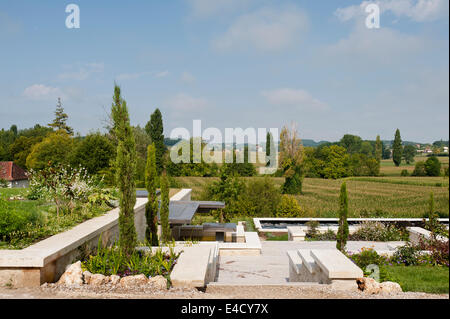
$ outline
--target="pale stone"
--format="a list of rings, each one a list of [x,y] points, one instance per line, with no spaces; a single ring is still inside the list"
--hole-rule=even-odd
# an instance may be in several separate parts
[[[148,283],[155,288],[161,290],[167,289],[167,279],[160,275],[157,276],[149,278]]]
[[[376,294],[380,293],[381,289],[380,285],[377,281],[372,278],[366,277],[362,277],[364,278],[358,278],[357,281],[358,288],[365,293],[370,294]]]
[[[121,278],[119,284],[124,288],[131,288],[140,286],[144,285],[148,283],[148,280],[146,276],[142,274],[134,276],[129,276]]]
[[[111,277],[110,275],[110,282],[112,285],[116,285],[119,284],[120,280],[120,277],[116,275],[112,275]]]
[[[101,274],[95,274],[91,275],[89,280],[88,283],[90,285],[95,286],[99,286],[104,284],[108,282],[109,281],[107,277]]]
[[[402,292],[402,290],[401,286],[397,283],[387,281],[389,282],[384,282],[380,284],[382,294],[394,294]]]
[[[78,261],[77,263],[71,264],[63,274],[59,280],[58,283],[60,285],[65,285],[69,286],[76,285],[83,285],[83,272],[81,266],[81,261]]]
[[[88,284],[92,275],[92,273],[88,271],[84,271],[83,273],[84,283],[87,284]]]

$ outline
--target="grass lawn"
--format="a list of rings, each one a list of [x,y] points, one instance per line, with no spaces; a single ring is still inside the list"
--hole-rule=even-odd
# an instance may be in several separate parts
[[[268,241],[288,241],[288,234],[278,234],[268,233],[264,233],[265,239]]]
[[[404,291],[423,292],[440,294],[449,293],[449,268],[445,267],[435,266],[383,266],[386,272],[387,280],[399,283],[403,290]]]

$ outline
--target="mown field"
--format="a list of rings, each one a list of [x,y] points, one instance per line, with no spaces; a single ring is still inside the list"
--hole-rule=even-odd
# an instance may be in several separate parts
[[[429,158],[425,156],[417,156],[414,158],[415,162],[411,164],[407,164],[404,162],[398,167],[396,167],[392,160],[393,159],[385,160],[381,160],[380,174],[386,176],[401,176],[401,171],[406,169],[410,175],[414,170],[416,162],[421,161],[425,161]],[[442,169],[449,166],[449,157],[438,157],[442,165]]]
[[[449,178],[439,177],[385,177],[357,178],[353,177],[346,179],[349,198],[349,210],[350,217],[414,217],[421,218],[427,210],[430,193],[434,192],[435,209],[442,216],[449,216]],[[304,180],[303,195],[295,196],[305,212],[305,217],[337,217],[338,201],[340,186],[344,180],[332,180],[308,178]],[[176,179],[180,187],[193,188],[193,199],[202,199],[202,190],[204,186],[219,178],[185,177],[180,177]],[[283,178],[272,178],[277,185],[281,186],[284,180]]]

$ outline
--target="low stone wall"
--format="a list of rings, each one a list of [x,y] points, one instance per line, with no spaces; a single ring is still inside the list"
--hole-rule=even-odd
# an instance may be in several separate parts
[[[65,232],[53,236],[21,250],[0,250],[0,286],[25,287],[29,287],[38,286],[46,282],[56,282],[64,272],[67,266],[77,260],[84,252],[87,253],[97,246],[100,235],[103,243],[110,244],[119,238],[119,227],[118,223],[119,209],[117,208],[103,215],[89,220]],[[138,198],[135,207],[135,224],[138,240],[144,240],[145,236],[146,223],[145,214],[145,206],[147,199]]]

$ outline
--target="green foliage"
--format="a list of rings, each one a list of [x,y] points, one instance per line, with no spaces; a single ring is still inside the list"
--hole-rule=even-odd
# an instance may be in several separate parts
[[[352,154],[361,152],[362,143],[362,139],[358,136],[347,134],[343,136],[343,138],[339,141],[339,145],[345,148],[347,153]]]
[[[348,257],[359,267],[364,271],[366,270],[367,266],[372,265],[376,265],[381,266],[387,263],[388,259],[384,256],[380,256],[374,249],[370,248],[362,248],[360,253],[354,254],[348,254]]]
[[[146,187],[148,194],[148,201],[145,208],[146,212],[145,214],[147,223],[146,236],[147,241],[153,246],[158,246],[158,237],[157,233],[158,219],[157,212],[158,214],[158,201],[156,193],[157,185],[156,158],[156,151],[153,143],[148,146],[147,157],[147,162],[145,174],[146,180]]]
[[[381,162],[383,153],[383,144],[381,140],[379,135],[378,134],[376,138],[375,151],[375,159],[379,162]]]
[[[266,176],[262,178],[248,180],[240,195],[238,197],[237,209],[234,213],[239,213],[246,216],[261,217],[274,217],[281,202],[281,195],[275,184],[270,177]]]
[[[281,189],[282,193],[287,194],[301,194],[304,176],[304,149],[301,140],[298,136],[298,131],[294,125],[290,130],[285,125],[280,134],[280,153],[279,160],[285,179],[285,181]]]
[[[412,145],[406,145],[403,150],[403,155],[406,163],[409,164],[413,163],[414,161],[414,157],[416,156],[417,152],[416,147]]]
[[[401,176],[404,177],[410,176],[409,175],[408,170],[407,169],[403,169],[401,172]]]
[[[71,163],[74,167],[81,166],[85,168],[89,174],[96,174],[102,170],[108,169],[110,166],[115,154],[115,149],[110,139],[105,136],[98,133],[88,135],[77,144],[71,155]]]
[[[134,206],[136,202],[136,198],[135,183],[134,179],[136,163],[136,153],[134,135],[131,127],[126,103],[121,97],[120,88],[115,84],[113,102],[111,111],[111,115],[114,124],[113,129],[114,135],[118,142],[116,159],[115,164],[117,185],[119,189],[120,199],[119,228],[121,248],[124,254],[130,256],[134,250],[137,242],[137,236],[134,223]]]
[[[432,156],[428,158],[425,163],[425,169],[427,176],[440,176],[441,170],[441,164],[439,160],[436,156]]]
[[[380,241],[384,242],[391,241],[407,241],[409,236],[409,235],[405,228],[403,227],[400,228],[395,225],[387,225],[383,223],[375,221],[371,221],[367,222],[363,222],[360,226],[354,233],[349,236],[349,239],[353,241]]]
[[[275,217],[282,217],[291,218],[300,217],[304,214],[297,200],[293,196],[289,195],[284,195],[281,197],[281,201],[277,209]]]
[[[167,176],[164,172],[161,178],[161,199],[160,218],[162,230],[162,238],[163,242],[167,243],[172,240],[172,235],[169,222],[169,189]]]
[[[164,144],[163,125],[162,115],[158,107],[151,116],[150,121],[146,124],[145,129],[147,133],[151,138],[150,142],[155,144],[156,152],[156,165],[158,177],[162,174],[164,167],[164,156],[166,149]]]
[[[26,168],[37,170],[45,168],[50,161],[53,164],[65,164],[68,162],[68,158],[73,146],[73,142],[69,135],[65,131],[61,130],[50,134],[39,143],[34,145],[31,149],[31,151],[26,160]]]
[[[31,137],[21,136],[15,140],[13,144],[10,145],[10,152],[13,156],[14,163],[23,168],[27,168],[26,163],[27,158],[30,153],[33,146],[39,143],[43,140],[42,136]]]
[[[337,234],[337,239],[336,248],[344,252],[347,241],[349,235],[349,231],[347,219],[348,215],[348,198],[346,186],[346,183],[342,183],[341,188],[339,202],[339,226]]]
[[[412,176],[427,176],[427,174],[425,165],[425,161],[419,161],[417,162],[416,162],[414,170],[412,174]]]
[[[167,252],[163,252],[161,247],[154,252],[147,252],[135,250],[129,255],[123,253],[120,243],[107,247],[103,245],[100,237],[97,247],[93,253],[83,258],[82,265],[82,269],[93,274],[102,274],[106,276],[116,275],[123,277],[140,274],[143,274],[148,277],[153,277],[159,275],[166,277],[170,283],[170,274],[180,254],[175,252],[171,246]]]
[[[420,253],[420,249],[416,246],[410,244],[406,244],[408,245],[398,247],[394,253],[393,257],[391,259],[392,262],[398,264],[402,264],[407,266],[412,265],[416,265],[419,263]]]
[[[68,115],[64,112],[64,108],[62,107],[61,100],[59,97],[58,99],[57,105],[55,113],[55,118],[52,123],[48,124],[50,128],[51,127],[58,131],[58,130],[62,130],[66,132],[66,134],[71,135],[73,134],[73,129],[67,125],[67,123]]]
[[[392,154],[394,163],[397,167],[400,166],[402,160],[403,152],[402,142],[399,129],[396,130],[394,141],[393,144],[393,152]]]

